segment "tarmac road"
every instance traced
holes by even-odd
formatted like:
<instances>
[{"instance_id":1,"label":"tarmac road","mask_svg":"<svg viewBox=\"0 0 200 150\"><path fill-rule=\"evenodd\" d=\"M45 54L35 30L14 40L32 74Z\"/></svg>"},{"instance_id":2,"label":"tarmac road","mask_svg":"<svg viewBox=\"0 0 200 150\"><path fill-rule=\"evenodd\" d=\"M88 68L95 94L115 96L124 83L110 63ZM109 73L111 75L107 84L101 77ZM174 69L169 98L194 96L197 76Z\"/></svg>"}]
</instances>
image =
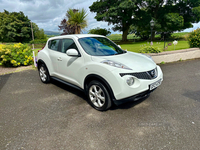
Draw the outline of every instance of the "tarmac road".
<instances>
[{"instance_id":1,"label":"tarmac road","mask_svg":"<svg viewBox=\"0 0 200 150\"><path fill-rule=\"evenodd\" d=\"M44 84L40 81L37 70L29 70L17 73L0 76L0 150L16 150L20 149L33 150L56 150L65 149L69 150L74 149L93 149L97 150L116 149L133 149L137 150L148 149L167 149L195 150L200 149L200 64L200 59L190 61L161 65L164 75L164 80L161 86L151 94L151 96L145 100L129 103L118 107L116 106L105 112L100 112L95 110L86 102L86 98L83 93L72 88L64 85L55 81L49 84Z\"/></svg>"}]
</instances>

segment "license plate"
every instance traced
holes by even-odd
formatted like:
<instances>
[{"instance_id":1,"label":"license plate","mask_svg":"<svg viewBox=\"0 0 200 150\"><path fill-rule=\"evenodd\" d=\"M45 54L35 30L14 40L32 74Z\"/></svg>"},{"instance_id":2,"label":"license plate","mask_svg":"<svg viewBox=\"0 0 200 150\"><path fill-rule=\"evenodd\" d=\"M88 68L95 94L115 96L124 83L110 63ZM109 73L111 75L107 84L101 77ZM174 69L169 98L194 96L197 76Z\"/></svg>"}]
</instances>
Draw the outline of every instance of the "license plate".
<instances>
[{"instance_id":1,"label":"license plate","mask_svg":"<svg viewBox=\"0 0 200 150\"><path fill-rule=\"evenodd\" d=\"M150 85L150 91L156 88L161 85L162 79L161 79L156 82Z\"/></svg>"}]
</instances>

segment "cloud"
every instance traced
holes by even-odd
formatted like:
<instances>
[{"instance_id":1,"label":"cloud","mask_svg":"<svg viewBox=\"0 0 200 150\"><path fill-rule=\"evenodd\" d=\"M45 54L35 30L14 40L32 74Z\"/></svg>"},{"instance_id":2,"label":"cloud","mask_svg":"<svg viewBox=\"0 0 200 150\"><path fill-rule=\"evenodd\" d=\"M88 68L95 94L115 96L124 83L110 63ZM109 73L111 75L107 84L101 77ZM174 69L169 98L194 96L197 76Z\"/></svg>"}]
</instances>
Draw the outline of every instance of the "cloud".
<instances>
[{"instance_id":1,"label":"cloud","mask_svg":"<svg viewBox=\"0 0 200 150\"><path fill-rule=\"evenodd\" d=\"M58 25L60 24L61 20L65 18L66 11L70 8L73 8L78 9L82 8L86 9L89 15L87 16L88 24L88 29L91 28L91 23L93 28L94 27L99 26L102 24L108 24L106 23L101 23L97 22L94 18L95 15L90 13L89 8L89 6L96 0L81 1L83 0L42 0L44 1L38 0L0 0L1 1L0 10L3 13L4 9L10 12L17 12L22 11L31 21L36 23L39 27L45 29L43 30L58 31Z\"/></svg>"},{"instance_id":2,"label":"cloud","mask_svg":"<svg viewBox=\"0 0 200 150\"><path fill-rule=\"evenodd\" d=\"M200 28L200 22L198 23L194 23L192 28L185 29L183 32L193 32L191 31L198 29L196 28Z\"/></svg>"},{"instance_id":3,"label":"cloud","mask_svg":"<svg viewBox=\"0 0 200 150\"><path fill-rule=\"evenodd\" d=\"M70 8L80 9L83 8L87 10L88 14L87 18L88 26L86 29L86 31L93 28L99 27L108 29L108 28L112 29L113 25L109 25L109 27L107 22L97 22L95 18L94 20L95 14L96 13L91 13L89 9L89 5L90 7L96 0L89 0L85 1L81 0L0 0L0 12L4 12L4 9L10 12L17 12L22 11L31 21L36 23L39 27L45 30L52 31L58 31L58 26L60 23L62 19L64 19L67 10ZM189 31L197 28L200 27L200 23L196 24L193 25L195 26L191 29L184 30Z\"/></svg>"}]
</instances>

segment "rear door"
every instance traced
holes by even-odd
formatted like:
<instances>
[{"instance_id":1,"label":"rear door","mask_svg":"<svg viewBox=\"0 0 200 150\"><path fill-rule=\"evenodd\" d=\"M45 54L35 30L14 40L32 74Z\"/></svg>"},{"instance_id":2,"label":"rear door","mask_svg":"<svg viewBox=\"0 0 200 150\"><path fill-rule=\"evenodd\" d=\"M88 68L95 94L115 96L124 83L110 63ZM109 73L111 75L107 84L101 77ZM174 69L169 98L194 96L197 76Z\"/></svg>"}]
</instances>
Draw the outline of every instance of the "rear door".
<instances>
[{"instance_id":1,"label":"rear door","mask_svg":"<svg viewBox=\"0 0 200 150\"><path fill-rule=\"evenodd\" d=\"M61 54L60 50L61 40L59 39L56 39L49 41L48 45L49 53L50 58L52 67L53 67L53 71L52 74L53 76L57 76L58 68L58 63L60 60Z\"/></svg>"}]
</instances>

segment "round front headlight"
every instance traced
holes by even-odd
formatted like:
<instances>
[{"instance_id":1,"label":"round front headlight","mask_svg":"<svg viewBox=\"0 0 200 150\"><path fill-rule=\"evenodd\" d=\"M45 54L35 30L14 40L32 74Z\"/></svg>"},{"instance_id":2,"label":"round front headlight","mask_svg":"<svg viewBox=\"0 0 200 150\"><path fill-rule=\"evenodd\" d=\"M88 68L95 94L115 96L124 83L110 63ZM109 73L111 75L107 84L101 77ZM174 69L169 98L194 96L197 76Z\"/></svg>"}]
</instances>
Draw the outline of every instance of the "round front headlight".
<instances>
[{"instance_id":1,"label":"round front headlight","mask_svg":"<svg viewBox=\"0 0 200 150\"><path fill-rule=\"evenodd\" d=\"M132 86L134 83L134 78L132 77L128 77L126 81L126 83L130 86Z\"/></svg>"}]
</instances>

